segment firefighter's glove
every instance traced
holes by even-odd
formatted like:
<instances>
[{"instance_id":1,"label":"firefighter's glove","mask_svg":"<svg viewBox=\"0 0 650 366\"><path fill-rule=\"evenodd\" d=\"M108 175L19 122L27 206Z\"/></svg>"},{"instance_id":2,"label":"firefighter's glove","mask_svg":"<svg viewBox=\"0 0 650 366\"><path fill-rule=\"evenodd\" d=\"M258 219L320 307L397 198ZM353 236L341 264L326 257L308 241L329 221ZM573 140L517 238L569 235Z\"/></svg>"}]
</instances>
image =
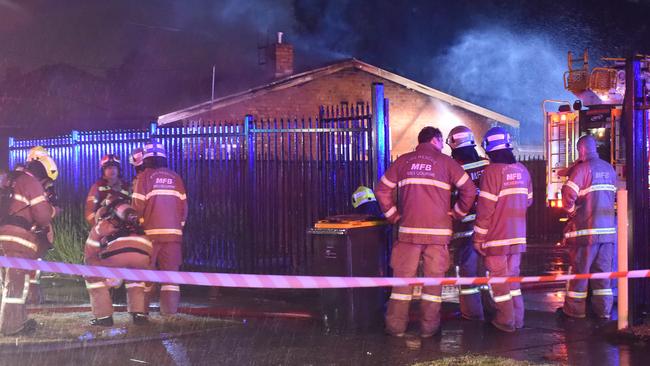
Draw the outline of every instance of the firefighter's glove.
<instances>
[{"instance_id":1,"label":"firefighter's glove","mask_svg":"<svg viewBox=\"0 0 650 366\"><path fill-rule=\"evenodd\" d=\"M49 189L45 191L45 195L48 202L53 206L59 206L59 198L55 191L53 189Z\"/></svg>"},{"instance_id":2,"label":"firefighter's glove","mask_svg":"<svg viewBox=\"0 0 650 366\"><path fill-rule=\"evenodd\" d=\"M568 214L567 215L568 219L570 220L574 218L576 216L578 209L577 205L574 204L574 210L571 212L570 212L567 210L564 211Z\"/></svg>"},{"instance_id":3,"label":"firefighter's glove","mask_svg":"<svg viewBox=\"0 0 650 366\"><path fill-rule=\"evenodd\" d=\"M50 227L48 226L33 226L31 229L32 232L35 236L45 238L47 239L47 235L49 232L50 231Z\"/></svg>"},{"instance_id":4,"label":"firefighter's glove","mask_svg":"<svg viewBox=\"0 0 650 366\"><path fill-rule=\"evenodd\" d=\"M386 220L391 224L397 224L401 218L401 215L398 213L396 213L392 215Z\"/></svg>"},{"instance_id":5,"label":"firefighter's glove","mask_svg":"<svg viewBox=\"0 0 650 366\"><path fill-rule=\"evenodd\" d=\"M102 237L99 241L101 250L102 249L104 249L108 246L109 240L109 238L107 237Z\"/></svg>"},{"instance_id":6,"label":"firefighter's glove","mask_svg":"<svg viewBox=\"0 0 650 366\"><path fill-rule=\"evenodd\" d=\"M485 256L486 256L486 253L482 247L482 245L483 243L478 242L474 242L474 244L473 242L474 248L480 255Z\"/></svg>"}]
</instances>

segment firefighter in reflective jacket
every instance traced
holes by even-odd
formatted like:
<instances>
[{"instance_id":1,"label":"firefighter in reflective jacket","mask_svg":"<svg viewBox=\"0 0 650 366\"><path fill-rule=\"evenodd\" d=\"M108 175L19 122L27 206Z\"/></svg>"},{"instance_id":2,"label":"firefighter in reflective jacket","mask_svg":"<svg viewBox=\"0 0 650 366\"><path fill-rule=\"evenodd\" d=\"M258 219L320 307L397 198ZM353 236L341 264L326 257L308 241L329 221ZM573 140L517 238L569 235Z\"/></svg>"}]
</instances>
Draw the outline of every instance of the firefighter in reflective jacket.
<instances>
[{"instance_id":1,"label":"firefighter in reflective jacket","mask_svg":"<svg viewBox=\"0 0 650 366\"><path fill-rule=\"evenodd\" d=\"M115 154L109 154L102 157L100 161L100 167L102 175L100 179L95 182L91 187L87 196L84 215L88 224L92 227L95 223L95 213L100 208L101 204L111 192L119 193L127 197L130 195L128 185L121 180L121 173L120 160Z\"/></svg>"},{"instance_id":2,"label":"firefighter in reflective jacket","mask_svg":"<svg viewBox=\"0 0 650 366\"><path fill-rule=\"evenodd\" d=\"M11 173L7 182L10 186L10 195L2 198L3 203L0 226L0 255L32 259L38 259L51 247L53 238L52 234L49 230L51 221L55 214L55 208L49 201L44 187L49 186L58 176L58 170L53 159L48 154L42 154L31 158L23 169ZM26 334L34 330L37 322L27 318L25 303L28 297L31 276L32 272L20 269L6 268L4 275L4 286L0 314L0 332L5 335Z\"/></svg>"},{"instance_id":3,"label":"firefighter in reflective jacket","mask_svg":"<svg viewBox=\"0 0 650 366\"><path fill-rule=\"evenodd\" d=\"M132 204L138 213L142 217L145 234L153 243L153 252L151 266L160 270L178 271L182 261L182 241L183 229L187 215L187 204L185 188L181 177L173 171L167 168L167 162L166 153L163 145L157 142L152 142L144 146L143 162L145 169L137 177L132 196ZM163 315L176 314L180 295L179 285L168 283L162 283L160 290L160 310ZM147 286L147 301L149 301L152 288Z\"/></svg>"},{"instance_id":4,"label":"firefighter in reflective jacket","mask_svg":"<svg viewBox=\"0 0 650 366\"><path fill-rule=\"evenodd\" d=\"M391 252L390 263L395 277L415 277L421 256L424 261L423 268L425 277L443 277L450 265L448 247L452 234L452 217L459 218L465 217L473 205L476 194L476 187L460 165L449 157L441 153L443 146L442 133L435 127L424 127L418 135L418 145L415 151L399 157L389 168L379 182L375 193L386 218L390 223L399 223L398 240ZM411 286L393 288L388 304L386 316L386 333L395 336L403 336L406 330L409 318L408 313L413 290ZM421 337L432 337L440 328L441 286L425 286L423 290L420 306L421 312ZM455 186L459 190L459 198L450 213L451 190ZM399 193L395 202L395 193Z\"/></svg>"},{"instance_id":5,"label":"firefighter in reflective jacket","mask_svg":"<svg viewBox=\"0 0 650 366\"><path fill-rule=\"evenodd\" d=\"M477 277L479 273L479 255L473 247L472 240L474 221L476 216L475 205L473 205L467 216L453 224L454 232L451 243L455 248L455 262L459 268L459 275L463 277ZM479 156L475 148L475 142L473 133L468 127L460 125L450 131L446 141L452 150L452 158L461 165L477 187L480 183L480 178L489 161ZM470 320L482 320L484 316L480 287L472 285L463 285L460 289L459 299L462 318ZM452 196L452 201L457 197Z\"/></svg>"},{"instance_id":6,"label":"firefighter in reflective jacket","mask_svg":"<svg viewBox=\"0 0 650 366\"><path fill-rule=\"evenodd\" d=\"M564 233L565 242L570 246L570 256L572 268L577 275L593 272L611 272L616 242L616 222L614 205L616 192L616 175L612 166L598 157L595 139L590 134L580 138L577 143L579 163L575 164L570 171L568 179L562 188L562 203L570 218ZM588 280L574 280L569 282L569 287L563 308L563 313L572 317L581 318L585 317ZM591 279L592 296L591 301L595 315L601 318L609 318L613 300L613 295L609 279Z\"/></svg>"},{"instance_id":7,"label":"firefighter in reflective jacket","mask_svg":"<svg viewBox=\"0 0 650 366\"><path fill-rule=\"evenodd\" d=\"M146 238L142 229L139 225L139 218L136 212L128 203L126 198L111 193L103 202L101 207L97 212L97 222L91 230L85 244L84 255L86 264L98 266L144 269L149 268L151 255L153 250L151 241ZM91 302L92 312L95 318L90 321L91 325L104 326L113 326L113 307L109 289L116 282L96 277L86 277L86 284ZM141 281L126 281L125 285L127 292L127 309L136 325L146 324L148 320L145 310L145 283ZM122 284L119 280L118 287Z\"/></svg>"},{"instance_id":8,"label":"firefighter in reflective jacket","mask_svg":"<svg viewBox=\"0 0 650 366\"><path fill-rule=\"evenodd\" d=\"M483 141L483 146L490 159L490 164L485 169L481 178L480 190L477 207L473 238L475 249L484 256L484 264L490 274L497 277L518 276L520 271L521 254L526 250L526 210L532 204L533 194L531 179L528 171L525 166L517 162L512 152L510 134L501 127L494 127L487 131ZM495 327L503 331L511 332L524 326L524 304L519 283L495 284L492 287L496 313L492 323Z\"/></svg>"},{"instance_id":9,"label":"firefighter in reflective jacket","mask_svg":"<svg viewBox=\"0 0 650 366\"><path fill-rule=\"evenodd\" d=\"M41 292L40 283L41 273L40 269L35 271L30 271L31 280L30 281L29 295L26 301L27 304L41 304ZM28 151L25 165L18 165L15 169L19 171L23 170L28 162L41 158L50 157L48 150L41 146L35 146ZM55 207L55 213L57 210L57 202L58 200L54 191L53 181L47 181L44 187L46 196L50 204ZM47 233L46 243L52 243L54 239L54 233L52 225L42 230ZM46 250L51 247L46 245L44 248ZM43 256L39 254L39 258Z\"/></svg>"}]
</instances>

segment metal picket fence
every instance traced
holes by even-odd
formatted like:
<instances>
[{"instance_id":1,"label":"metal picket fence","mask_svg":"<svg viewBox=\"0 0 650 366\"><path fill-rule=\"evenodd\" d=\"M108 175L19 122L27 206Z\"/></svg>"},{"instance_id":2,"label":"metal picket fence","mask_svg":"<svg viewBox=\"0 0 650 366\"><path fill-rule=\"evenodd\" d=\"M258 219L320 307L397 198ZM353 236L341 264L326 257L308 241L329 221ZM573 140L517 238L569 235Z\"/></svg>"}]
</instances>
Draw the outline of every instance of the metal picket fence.
<instances>
[{"instance_id":1,"label":"metal picket fence","mask_svg":"<svg viewBox=\"0 0 650 366\"><path fill-rule=\"evenodd\" d=\"M308 243L306 231L316 221L329 215L351 212L351 193L360 185L372 186L378 175L376 157L381 155L384 162L388 160L388 120L373 121L370 105L365 104L352 107L322 107L319 117L296 119L270 119L254 120L249 116L235 122L207 122L179 127L159 127L152 123L150 130L73 131L70 135L44 139L10 140L9 159L11 168L25 161L27 151L38 144L48 149L60 168L60 177L56 183L63 212L55 222L56 235L54 258L72 261L81 258L87 229L84 223L82 209L88 189L100 174L99 160L104 154L113 153L122 158L123 177L127 182L133 179L134 171L126 162L129 152L152 139L160 141L167 149L169 167L183 176L188 194L189 214L184 237L184 265L185 269L256 273L308 273L312 253ZM382 128L381 141L373 132L373 122ZM383 146L378 150L376 141Z\"/></svg>"}]
</instances>

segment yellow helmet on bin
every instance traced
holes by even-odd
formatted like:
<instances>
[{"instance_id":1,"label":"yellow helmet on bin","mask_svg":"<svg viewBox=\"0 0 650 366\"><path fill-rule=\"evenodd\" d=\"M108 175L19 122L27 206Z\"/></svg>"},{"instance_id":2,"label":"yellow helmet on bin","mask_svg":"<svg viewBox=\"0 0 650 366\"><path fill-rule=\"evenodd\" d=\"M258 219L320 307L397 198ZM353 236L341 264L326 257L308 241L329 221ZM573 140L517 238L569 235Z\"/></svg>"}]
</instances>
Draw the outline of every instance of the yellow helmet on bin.
<instances>
[{"instance_id":1,"label":"yellow helmet on bin","mask_svg":"<svg viewBox=\"0 0 650 366\"><path fill-rule=\"evenodd\" d=\"M371 189L365 186L361 186L352 194L352 204L353 208L357 208L363 204L372 201L376 201L376 197Z\"/></svg>"}]
</instances>

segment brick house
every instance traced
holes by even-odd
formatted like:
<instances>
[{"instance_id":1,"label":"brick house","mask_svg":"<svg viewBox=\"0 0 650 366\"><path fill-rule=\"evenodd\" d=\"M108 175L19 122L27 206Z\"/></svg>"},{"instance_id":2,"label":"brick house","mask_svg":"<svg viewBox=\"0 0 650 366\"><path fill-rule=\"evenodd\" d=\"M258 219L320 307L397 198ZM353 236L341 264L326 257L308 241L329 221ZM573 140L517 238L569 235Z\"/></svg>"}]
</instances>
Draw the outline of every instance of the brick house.
<instances>
[{"instance_id":1,"label":"brick house","mask_svg":"<svg viewBox=\"0 0 650 366\"><path fill-rule=\"evenodd\" d=\"M445 137L450 129L459 124L464 124L471 128L479 141L487 129L495 125L505 126L516 134L520 123L513 119L356 59L349 59L300 73L293 74L293 50L291 45L279 42L271 50L271 74L275 80L261 86L159 116L157 121L159 125L197 123L205 121L241 121L244 115L250 114L257 118L297 118L318 116L319 106L345 104L352 106L370 101L372 82L384 83L385 96L390 102L391 155L396 156L411 151L417 143L416 137L421 127L433 125L441 129Z\"/></svg>"}]
</instances>

